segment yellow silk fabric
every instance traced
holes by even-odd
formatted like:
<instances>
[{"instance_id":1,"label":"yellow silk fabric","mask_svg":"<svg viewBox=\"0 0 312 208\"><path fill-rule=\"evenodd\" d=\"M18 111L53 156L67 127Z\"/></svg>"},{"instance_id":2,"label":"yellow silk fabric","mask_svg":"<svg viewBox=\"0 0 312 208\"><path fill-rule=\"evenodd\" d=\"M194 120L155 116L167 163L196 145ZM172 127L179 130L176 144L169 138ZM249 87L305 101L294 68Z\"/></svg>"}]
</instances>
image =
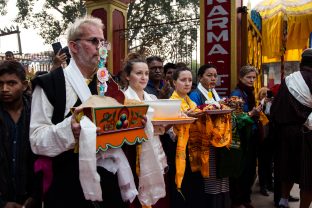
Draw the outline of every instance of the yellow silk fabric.
<instances>
[{"instance_id":1,"label":"yellow silk fabric","mask_svg":"<svg viewBox=\"0 0 312 208\"><path fill-rule=\"evenodd\" d=\"M186 147L188 143L189 155L190 163L192 172L201 171L202 177L209 177L209 146L212 145L216 147L220 147L229 146L232 140L231 115L229 114L223 114L214 116L206 115L199 118L196 122L191 124L175 125L174 130L178 137L177 147L176 154L176 180L177 188L181 188L182 181L184 176L185 169ZM182 111L186 111L190 109L195 109L196 105L188 96L185 98L181 98L175 91L170 99L178 99L182 100L181 109Z\"/></svg>"},{"instance_id":2,"label":"yellow silk fabric","mask_svg":"<svg viewBox=\"0 0 312 208\"><path fill-rule=\"evenodd\" d=\"M210 143L215 147L220 147L229 146L232 140L231 116L231 115L232 114L222 114L213 116L207 115L206 118L206 130L207 134L210 139Z\"/></svg>"},{"instance_id":3,"label":"yellow silk fabric","mask_svg":"<svg viewBox=\"0 0 312 208\"><path fill-rule=\"evenodd\" d=\"M303 15L297 16L289 16L288 19L288 25L287 29L288 31L286 47L287 50L300 49L304 49L307 47L307 43L311 32L312 32L312 2L311 5L311 10L310 14ZM302 60L300 56L298 60Z\"/></svg>"},{"instance_id":4,"label":"yellow silk fabric","mask_svg":"<svg viewBox=\"0 0 312 208\"><path fill-rule=\"evenodd\" d=\"M184 176L186 164L186 147L188 142L189 136L189 134L190 124L183 124L179 125L175 125L174 127L174 131L177 136L178 136L176 152L176 174L175 179L177 187L179 190L181 187L182 181ZM175 90L170 98L171 99L178 99L182 101L181 106L181 111L185 112L189 110L190 109L194 109L196 108L196 104L187 96L183 98L178 95L176 91Z\"/></svg>"},{"instance_id":5,"label":"yellow silk fabric","mask_svg":"<svg viewBox=\"0 0 312 208\"><path fill-rule=\"evenodd\" d=\"M176 91L175 90L170 98L171 99L178 99L182 101L181 107L181 111L185 112L186 111L190 110L191 108L193 111L196 107L196 103L195 103L189 98L190 97L186 95L186 97L184 98L180 97Z\"/></svg>"},{"instance_id":6,"label":"yellow silk fabric","mask_svg":"<svg viewBox=\"0 0 312 208\"><path fill-rule=\"evenodd\" d=\"M182 188L181 187L182 181L184 177L185 170L186 164L186 147L188 142L189 136L189 134L190 124L182 124L180 125L175 125L174 127L174 131L175 133L178 137L176 151L176 172L175 181L178 189Z\"/></svg>"},{"instance_id":7,"label":"yellow silk fabric","mask_svg":"<svg viewBox=\"0 0 312 208\"><path fill-rule=\"evenodd\" d=\"M207 114L199 118L195 123L191 124L190 131L189 141L188 146L189 150L190 162L192 172L200 171L203 177L209 177L209 166L210 168L209 159L209 148L211 144L215 147L222 147L226 146L228 147L231 143L232 139L231 114L211 115Z\"/></svg>"},{"instance_id":8,"label":"yellow silk fabric","mask_svg":"<svg viewBox=\"0 0 312 208\"><path fill-rule=\"evenodd\" d=\"M203 177L209 177L209 149L210 143L205 126L206 118L207 117L203 116L199 118L198 119L195 123L191 124L189 141L188 148L189 150L190 164L192 172L196 172L200 171Z\"/></svg>"},{"instance_id":9,"label":"yellow silk fabric","mask_svg":"<svg viewBox=\"0 0 312 208\"><path fill-rule=\"evenodd\" d=\"M259 121L261 122L263 126L267 125L269 122L269 121L266 115L261 111L259 114L260 118L259 116Z\"/></svg>"},{"instance_id":10,"label":"yellow silk fabric","mask_svg":"<svg viewBox=\"0 0 312 208\"><path fill-rule=\"evenodd\" d=\"M255 8L260 14L263 20L262 23L263 57L263 63L269 63L281 61L280 57L284 54L284 61L300 61L302 50L308 47L308 42L309 36L312 30L312 1L286 0L266 0ZM283 41L283 27L287 27L287 37ZM286 44L286 51L284 51L283 44ZM283 24L284 21L288 23Z\"/></svg>"},{"instance_id":11,"label":"yellow silk fabric","mask_svg":"<svg viewBox=\"0 0 312 208\"><path fill-rule=\"evenodd\" d=\"M268 58L275 58L275 57L279 58L282 54L281 49L282 49L282 45L283 19L283 14L284 13L280 12L279 13L274 16L274 17L267 19L263 19L262 24L262 40L263 44L262 51L262 55L267 57Z\"/></svg>"}]
</instances>

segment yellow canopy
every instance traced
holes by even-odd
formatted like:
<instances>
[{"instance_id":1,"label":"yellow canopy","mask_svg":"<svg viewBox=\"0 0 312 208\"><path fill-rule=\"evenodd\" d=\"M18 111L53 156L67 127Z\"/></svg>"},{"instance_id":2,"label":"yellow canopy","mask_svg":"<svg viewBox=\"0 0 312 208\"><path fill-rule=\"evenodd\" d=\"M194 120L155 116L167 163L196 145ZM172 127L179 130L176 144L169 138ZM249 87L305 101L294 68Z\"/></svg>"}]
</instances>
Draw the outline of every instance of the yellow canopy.
<instances>
[{"instance_id":1,"label":"yellow canopy","mask_svg":"<svg viewBox=\"0 0 312 208\"><path fill-rule=\"evenodd\" d=\"M308 45L309 34L312 32L312 0L264 0L258 4L255 8L260 14L262 18L262 27L263 53L262 51L263 59L263 63L279 62L282 55L284 55L284 61L300 61L301 57L301 53Z\"/></svg>"}]
</instances>

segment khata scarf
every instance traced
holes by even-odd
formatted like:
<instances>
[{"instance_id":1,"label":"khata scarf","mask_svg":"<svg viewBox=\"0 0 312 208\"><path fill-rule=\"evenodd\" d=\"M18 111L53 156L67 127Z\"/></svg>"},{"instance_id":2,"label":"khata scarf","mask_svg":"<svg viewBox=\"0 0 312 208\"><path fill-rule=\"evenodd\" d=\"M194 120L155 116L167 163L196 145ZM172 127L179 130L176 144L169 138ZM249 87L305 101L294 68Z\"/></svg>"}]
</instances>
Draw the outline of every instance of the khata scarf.
<instances>
[{"instance_id":1,"label":"khata scarf","mask_svg":"<svg viewBox=\"0 0 312 208\"><path fill-rule=\"evenodd\" d=\"M145 127L145 131L149 139L138 146L137 151L138 162L137 167L137 172L139 179L139 186L138 188L139 192L138 196L140 203L144 206L149 206L153 205L161 198L165 197L166 193L165 184L163 174L164 174L164 170L167 166L167 160L160 141L158 136L154 136L154 130L151 121L153 115L153 111L150 107L147 114L147 122ZM135 91L129 86L125 93L125 94L128 99L133 99L141 101ZM153 100L148 93L144 92L144 100L148 101Z\"/></svg>"},{"instance_id":2,"label":"khata scarf","mask_svg":"<svg viewBox=\"0 0 312 208\"><path fill-rule=\"evenodd\" d=\"M212 88L210 93L214 94L212 95L214 96L209 96L209 93L207 89L200 83L199 83L197 87L199 91L203 94L206 99L206 104L214 104L220 107L219 100L220 102L220 98L218 94L214 88Z\"/></svg>"},{"instance_id":3,"label":"khata scarf","mask_svg":"<svg viewBox=\"0 0 312 208\"><path fill-rule=\"evenodd\" d=\"M105 152L100 151L96 156L96 127L87 116L83 116L80 121L81 129L79 140L79 177L84 195L87 200L96 201L102 201L102 193L100 183L100 177L97 172L96 168L97 164L103 167L109 171L115 173L117 172L119 185L123 200L132 202L137 194L132 173L128 162L121 148L115 149L110 149ZM86 101L91 95L91 93L85 81L73 58L71 60L69 66L64 69L64 73L82 103Z\"/></svg>"},{"instance_id":4,"label":"khata scarf","mask_svg":"<svg viewBox=\"0 0 312 208\"><path fill-rule=\"evenodd\" d=\"M189 134L190 124L183 124L179 125L175 125L174 127L174 131L177 136L178 136L176 152L176 174L175 179L177 187L180 190L185 171L186 163L186 147L188 142L189 136ZM187 96L184 98L180 97L176 91L175 90L170 98L171 99L179 99L182 101L181 106L181 111L184 112L190 109L194 109L196 108L196 104Z\"/></svg>"},{"instance_id":5,"label":"khata scarf","mask_svg":"<svg viewBox=\"0 0 312 208\"><path fill-rule=\"evenodd\" d=\"M308 107L312 108L312 99L310 90L302 76L301 72L299 71L291 74L285 78L286 85L289 91L295 99L299 101L302 104ZM304 125L311 130L312 130L312 113L310 113Z\"/></svg>"},{"instance_id":6,"label":"khata scarf","mask_svg":"<svg viewBox=\"0 0 312 208\"><path fill-rule=\"evenodd\" d=\"M209 153L210 151L209 146L212 145L215 147L221 147L228 146L231 142L232 138L231 123L231 114L224 114L212 116L207 114L198 119L195 123L197 125L191 124L189 143L190 155L191 159L190 160L192 171L196 171L200 170L203 177L209 177ZM198 88L204 96L209 98L207 94L208 92L200 83ZM216 91L214 89L214 96L216 100L220 100L219 96L218 96ZM212 97L211 99L216 102Z\"/></svg>"}]
</instances>

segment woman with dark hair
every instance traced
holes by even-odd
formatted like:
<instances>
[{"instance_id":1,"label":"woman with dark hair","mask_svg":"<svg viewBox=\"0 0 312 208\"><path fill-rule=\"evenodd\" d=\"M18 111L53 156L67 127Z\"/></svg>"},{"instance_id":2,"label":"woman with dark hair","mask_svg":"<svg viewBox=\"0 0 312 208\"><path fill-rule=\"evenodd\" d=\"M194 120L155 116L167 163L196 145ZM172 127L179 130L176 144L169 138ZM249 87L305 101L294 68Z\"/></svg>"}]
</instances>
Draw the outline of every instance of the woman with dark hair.
<instances>
[{"instance_id":1,"label":"woman with dark hair","mask_svg":"<svg viewBox=\"0 0 312 208\"><path fill-rule=\"evenodd\" d=\"M220 98L215 89L214 90L217 80L217 71L215 66L211 64L205 64L200 67L197 74L198 76L199 82L196 89L190 94L190 98L198 105L201 105L209 102L210 103L217 103L220 99Z\"/></svg>"},{"instance_id":2,"label":"woman with dark hair","mask_svg":"<svg viewBox=\"0 0 312 208\"><path fill-rule=\"evenodd\" d=\"M226 178L218 178L216 172L216 148L210 144L209 149L209 177L202 178L204 186L202 192L203 192L201 202L201 207L222 208L230 208L229 181L228 177ZM198 76L199 82L196 89L191 92L190 97L197 105L197 106L205 104L212 104L219 105L220 98L215 89L216 84L217 80L217 71L215 66L211 64L205 64L200 67L197 74Z\"/></svg>"},{"instance_id":3,"label":"woman with dark hair","mask_svg":"<svg viewBox=\"0 0 312 208\"><path fill-rule=\"evenodd\" d=\"M190 161L189 150L188 146L189 136L190 124L184 124L180 125L174 126L174 131L177 136L176 144L175 161L175 184L179 194L177 199L173 207L199 207L200 201L201 188L200 178L198 177L200 173L192 173ZM181 107L181 111L186 114L192 114L196 108L196 103L193 102L187 94L191 91L192 83L192 74L189 68L185 67L177 68L173 74L173 83L175 87L175 90L170 98L171 99L178 99L182 101ZM183 195L186 200L181 200Z\"/></svg>"},{"instance_id":4,"label":"woman with dark hair","mask_svg":"<svg viewBox=\"0 0 312 208\"><path fill-rule=\"evenodd\" d=\"M252 131L250 135L246 139L246 151L244 157L242 174L236 179L231 179L230 183L230 187L232 203L234 206L252 208L251 202L251 198L250 198L252 191L251 189L255 179L256 169L256 148L258 141L258 132L257 123L259 118L259 114L262 108L261 104L256 107L256 101L254 93L254 83L256 79L258 73L255 67L246 65L241 68L239 74L239 82L234 90L231 94L231 96L236 96L242 98L244 102L243 111L248 114L249 117L253 119Z\"/></svg>"}]
</instances>

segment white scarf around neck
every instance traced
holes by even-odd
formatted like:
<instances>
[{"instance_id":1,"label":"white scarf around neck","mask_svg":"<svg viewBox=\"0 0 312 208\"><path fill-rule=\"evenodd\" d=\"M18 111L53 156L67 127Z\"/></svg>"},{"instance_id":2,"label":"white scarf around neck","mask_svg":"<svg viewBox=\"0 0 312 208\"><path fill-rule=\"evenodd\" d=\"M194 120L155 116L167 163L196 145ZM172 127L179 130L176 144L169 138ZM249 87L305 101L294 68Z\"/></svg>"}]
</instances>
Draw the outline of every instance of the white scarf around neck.
<instances>
[{"instance_id":1,"label":"white scarf around neck","mask_svg":"<svg viewBox=\"0 0 312 208\"><path fill-rule=\"evenodd\" d=\"M286 85L289 91L295 99L301 103L302 104L310 108L312 108L312 98L310 90L302 76L301 72L299 71L291 74L285 78ZM312 130L312 113L310 113L304 125L311 130Z\"/></svg>"},{"instance_id":2,"label":"white scarf around neck","mask_svg":"<svg viewBox=\"0 0 312 208\"><path fill-rule=\"evenodd\" d=\"M73 88L75 92L83 104L91 95L92 95L88 86L81 72L77 66L73 58L71 58L69 65L64 69L64 73L69 82Z\"/></svg>"},{"instance_id":3,"label":"white scarf around neck","mask_svg":"<svg viewBox=\"0 0 312 208\"><path fill-rule=\"evenodd\" d=\"M165 197L166 194L165 185L163 174L164 174L164 170L167 166L167 160L160 141L158 136L154 136L153 126L151 122L151 118L153 117L153 110L149 109L147 115L147 122L145 127L145 131L148 137L148 140L142 143L142 150L140 158L140 164L139 187L139 192L138 197L141 204L145 206L149 206L153 205L161 198ZM139 97L135 91L129 86L125 93L126 97L129 99L134 99L140 101ZM144 100L147 101L153 100L149 94L144 91Z\"/></svg>"},{"instance_id":4,"label":"white scarf around neck","mask_svg":"<svg viewBox=\"0 0 312 208\"><path fill-rule=\"evenodd\" d=\"M209 98L208 94L208 90L199 82L197 87L199 91L203 94L206 99L206 104L214 104L220 107L219 100L220 102L220 98L219 96L214 88L211 89L212 95L213 93L214 99L213 97Z\"/></svg>"},{"instance_id":5,"label":"white scarf around neck","mask_svg":"<svg viewBox=\"0 0 312 208\"><path fill-rule=\"evenodd\" d=\"M92 201L102 201L102 192L100 184L100 177L96 170L96 166L100 166L115 174L117 171L118 181L123 201L133 201L138 193L136 189L131 169L127 159L124 154L121 148L113 149L109 149L105 152L100 151L97 156L96 151L96 126L87 116L83 116L80 122L81 128L81 132L79 138L79 175L80 181L85 198ZM69 65L64 69L64 73L68 81L83 104L92 94L82 74L78 68L73 58L72 58Z\"/></svg>"}]
</instances>

